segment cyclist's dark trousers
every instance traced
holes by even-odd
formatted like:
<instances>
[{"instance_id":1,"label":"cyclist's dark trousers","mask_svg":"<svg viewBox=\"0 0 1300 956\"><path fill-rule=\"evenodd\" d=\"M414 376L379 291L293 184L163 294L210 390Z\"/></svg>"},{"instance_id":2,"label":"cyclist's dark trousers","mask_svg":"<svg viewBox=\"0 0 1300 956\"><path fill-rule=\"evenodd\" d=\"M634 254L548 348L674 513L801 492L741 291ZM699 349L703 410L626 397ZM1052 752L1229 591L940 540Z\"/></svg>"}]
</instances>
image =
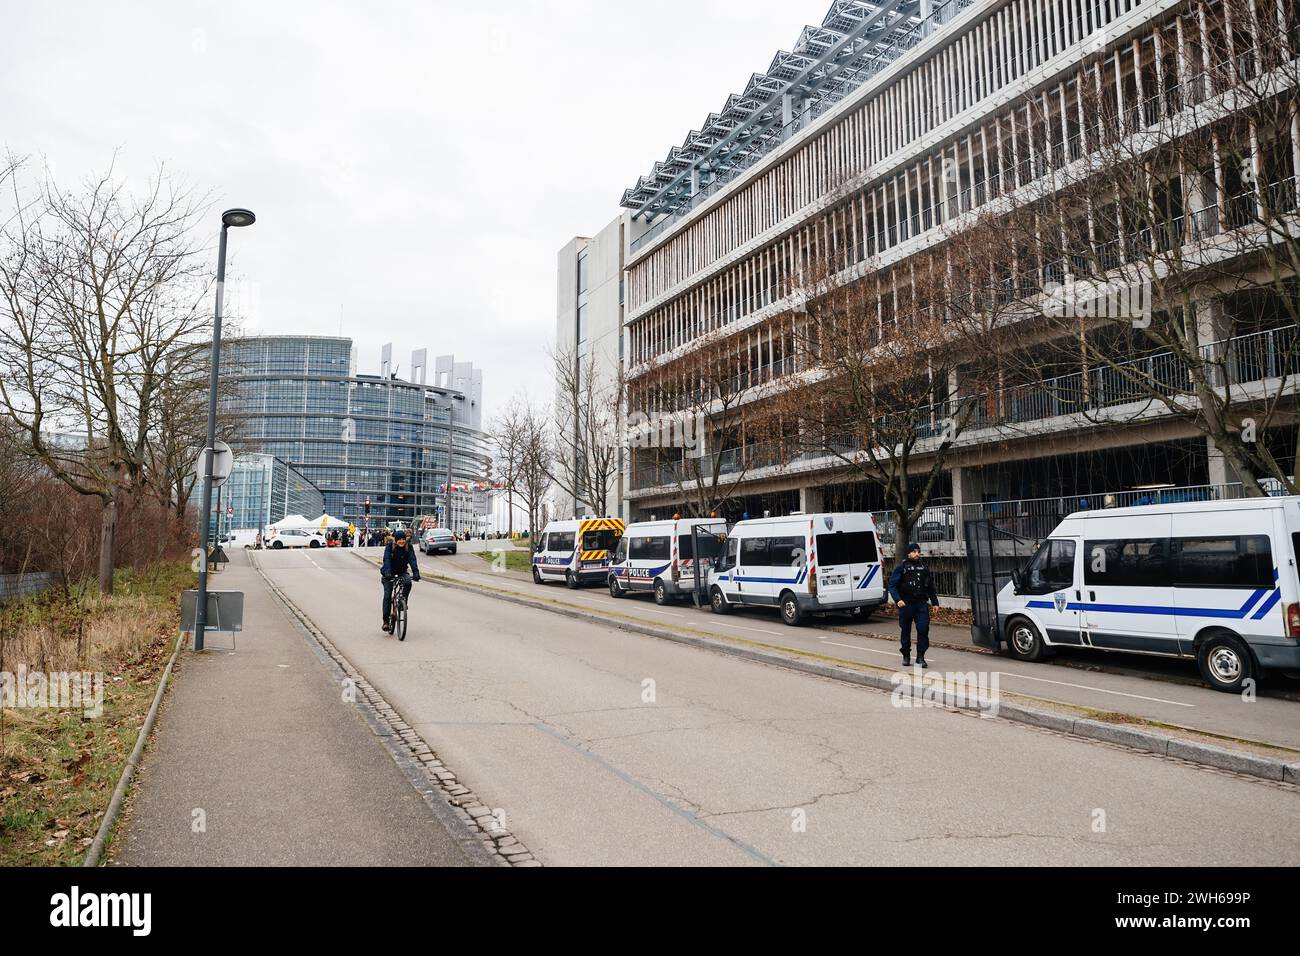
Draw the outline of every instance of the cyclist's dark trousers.
<instances>
[{"instance_id":1,"label":"cyclist's dark trousers","mask_svg":"<svg viewBox=\"0 0 1300 956\"><path fill-rule=\"evenodd\" d=\"M917 633L917 653L919 658L924 658L929 646L929 607L923 598L914 603L908 602L898 610L898 618L900 626L900 648L903 655L910 658L911 650L911 635L913 622L915 622Z\"/></svg>"},{"instance_id":2,"label":"cyclist's dark trousers","mask_svg":"<svg viewBox=\"0 0 1300 956\"><path fill-rule=\"evenodd\" d=\"M410 575L402 575L399 579L392 576L384 577L383 582L382 615L384 620L389 620L391 616L390 610L395 581L400 580L403 586L405 595L409 596L412 585L412 579Z\"/></svg>"}]
</instances>

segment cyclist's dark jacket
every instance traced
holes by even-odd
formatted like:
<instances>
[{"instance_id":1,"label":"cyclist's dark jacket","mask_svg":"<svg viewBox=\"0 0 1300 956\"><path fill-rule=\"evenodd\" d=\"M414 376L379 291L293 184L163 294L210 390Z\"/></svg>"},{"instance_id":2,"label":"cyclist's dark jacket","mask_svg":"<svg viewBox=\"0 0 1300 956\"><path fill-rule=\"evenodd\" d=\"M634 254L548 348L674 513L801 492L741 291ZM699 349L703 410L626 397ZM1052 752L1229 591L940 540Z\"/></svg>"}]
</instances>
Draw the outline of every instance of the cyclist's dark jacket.
<instances>
[{"instance_id":1,"label":"cyclist's dark jacket","mask_svg":"<svg viewBox=\"0 0 1300 956\"><path fill-rule=\"evenodd\" d=\"M419 571L414 546L408 541L407 545L399 550L394 544L389 544L385 548L381 573L382 578L392 575L401 575L409 571L413 576L419 576Z\"/></svg>"}]
</instances>

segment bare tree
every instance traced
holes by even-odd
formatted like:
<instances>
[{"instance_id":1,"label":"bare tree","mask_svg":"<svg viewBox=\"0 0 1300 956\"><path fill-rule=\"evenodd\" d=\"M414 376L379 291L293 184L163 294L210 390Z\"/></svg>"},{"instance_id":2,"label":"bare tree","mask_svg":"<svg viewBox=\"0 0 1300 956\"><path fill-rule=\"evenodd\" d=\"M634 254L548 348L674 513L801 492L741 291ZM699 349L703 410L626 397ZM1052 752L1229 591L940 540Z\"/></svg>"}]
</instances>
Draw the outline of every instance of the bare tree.
<instances>
[{"instance_id":1,"label":"bare tree","mask_svg":"<svg viewBox=\"0 0 1300 956\"><path fill-rule=\"evenodd\" d=\"M935 495L963 434L973 426L1006 427L986 401L989 384L1004 381L1024 343L1010 332L1024 316L1025 306L1013 297L995 294L1001 254L992 220L979 219L941 237L930 249L890 269L871 262L850 269L842 255L832 254L811 266L797 289L804 317L793 323L797 371L794 387L780 392L774 401L791 443L806 457L828 458L837 463L830 480L860 480L879 488L885 507L893 512L899 541L906 541Z\"/></svg>"},{"instance_id":2,"label":"bare tree","mask_svg":"<svg viewBox=\"0 0 1300 956\"><path fill-rule=\"evenodd\" d=\"M549 412L526 402L522 406L520 431L519 458L516 485L517 493L527 512L529 533L535 541L540 531L539 525L541 505L552 484L551 475L554 469L553 455L554 451L550 430Z\"/></svg>"},{"instance_id":3,"label":"bare tree","mask_svg":"<svg viewBox=\"0 0 1300 956\"><path fill-rule=\"evenodd\" d=\"M1300 371L1300 222L1295 185L1300 168L1300 43L1294 5L1227 0L1190 11L1161 29L1166 56L1148 56L1123 84L1102 54L1079 68L1075 110L1046 98L1028 110L1022 142L1041 145L1034 156L1001 167L1014 178L1021 163L1029 163L1049 187L1018 202L1004 223L1013 243L1020 291L1046 314L1058 357L1073 362L1079 371L1071 405L1087 420L1113 426L1158 415L1188 424L1210 440L1252 496L1263 493L1257 479L1270 478L1292 493L1300 489L1294 469L1285 468L1268 436L1277 427L1296 423L1296 376ZM1211 55L1203 59L1200 44L1179 45L1178 30L1206 34Z\"/></svg>"},{"instance_id":4,"label":"bare tree","mask_svg":"<svg viewBox=\"0 0 1300 956\"><path fill-rule=\"evenodd\" d=\"M584 355L561 350L552 355L557 391L556 403L553 407L551 432L554 449L551 459L551 478L561 491L574 502L575 509L584 504L595 514L608 514L611 484L618 474L621 463L620 427L623 385L620 371L610 380L600 374L593 352Z\"/></svg>"},{"instance_id":5,"label":"bare tree","mask_svg":"<svg viewBox=\"0 0 1300 956\"><path fill-rule=\"evenodd\" d=\"M779 422L764 401L773 381L792 370L795 357L793 331L787 322L772 331L764 355L755 354L735 340L713 333L685 355L650 370L628 388L627 436L637 485L670 486L688 511L695 516L715 515L733 499L752 469L782 466L797 449L783 437Z\"/></svg>"},{"instance_id":6,"label":"bare tree","mask_svg":"<svg viewBox=\"0 0 1300 956\"><path fill-rule=\"evenodd\" d=\"M513 520L515 501L519 496L524 477L523 470L527 438L528 404L526 399L516 395L491 425L490 432L495 451L494 465L498 481L505 491L508 516L508 536L513 538Z\"/></svg>"},{"instance_id":7,"label":"bare tree","mask_svg":"<svg viewBox=\"0 0 1300 956\"><path fill-rule=\"evenodd\" d=\"M33 197L22 193L15 182L0 239L0 412L24 432L37 459L58 479L101 502L98 576L101 593L112 593L117 505L123 490L144 483L151 428L157 423L157 402L165 384L164 359L178 344L202 334L210 319L204 308L208 284L193 230L204 201L160 172L143 195L130 195L110 168L106 174L68 191L48 176Z\"/></svg>"}]
</instances>

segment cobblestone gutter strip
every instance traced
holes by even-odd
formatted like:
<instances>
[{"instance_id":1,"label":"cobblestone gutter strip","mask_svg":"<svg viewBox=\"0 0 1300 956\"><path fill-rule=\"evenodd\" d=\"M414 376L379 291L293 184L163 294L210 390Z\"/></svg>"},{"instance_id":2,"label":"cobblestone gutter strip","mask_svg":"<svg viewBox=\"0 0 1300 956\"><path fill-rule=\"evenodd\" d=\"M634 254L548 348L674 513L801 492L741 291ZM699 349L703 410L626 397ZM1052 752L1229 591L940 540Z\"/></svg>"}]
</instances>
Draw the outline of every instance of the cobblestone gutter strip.
<instances>
[{"instance_id":1,"label":"cobblestone gutter strip","mask_svg":"<svg viewBox=\"0 0 1300 956\"><path fill-rule=\"evenodd\" d=\"M268 590L296 622L319 659L340 686L352 686L359 712L426 803L473 862L482 865L537 867L542 865L473 791L462 783L429 746L300 608L295 605L268 577L254 556L250 558Z\"/></svg>"},{"instance_id":2,"label":"cobblestone gutter strip","mask_svg":"<svg viewBox=\"0 0 1300 956\"><path fill-rule=\"evenodd\" d=\"M926 690L908 683L898 684L893 670L746 640L668 629L623 618L600 615L557 602L524 598L511 592L426 573L424 578L445 586L590 622L837 680L911 696L924 696ZM1004 701L998 705L998 717L1101 742L1116 744L1156 755L1275 782L1300 785L1300 764L1172 737L1129 725L1121 726L1083 716L1055 713ZM954 709L980 710L979 706L957 704ZM360 561L373 561L358 554Z\"/></svg>"}]
</instances>

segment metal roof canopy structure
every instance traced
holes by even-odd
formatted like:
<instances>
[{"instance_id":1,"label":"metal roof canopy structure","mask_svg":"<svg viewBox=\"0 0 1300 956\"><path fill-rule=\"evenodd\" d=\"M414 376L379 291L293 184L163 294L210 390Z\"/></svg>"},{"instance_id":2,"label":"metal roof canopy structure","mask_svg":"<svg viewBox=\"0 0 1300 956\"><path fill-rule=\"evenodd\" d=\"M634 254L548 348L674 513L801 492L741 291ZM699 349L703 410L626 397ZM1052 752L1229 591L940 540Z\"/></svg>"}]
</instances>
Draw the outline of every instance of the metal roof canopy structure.
<instances>
[{"instance_id":1,"label":"metal roof canopy structure","mask_svg":"<svg viewBox=\"0 0 1300 956\"><path fill-rule=\"evenodd\" d=\"M708 185L718 187L758 161L799 128L862 85L943 23L973 4L975 0L835 0L820 27L805 26L792 52L779 51L766 73L752 75L743 93L730 95L719 113L710 113L701 130L692 130L680 147L675 147L631 188L625 191L620 205L649 220L662 214L679 215L714 189L703 189L702 174L712 177Z\"/></svg>"}]
</instances>

